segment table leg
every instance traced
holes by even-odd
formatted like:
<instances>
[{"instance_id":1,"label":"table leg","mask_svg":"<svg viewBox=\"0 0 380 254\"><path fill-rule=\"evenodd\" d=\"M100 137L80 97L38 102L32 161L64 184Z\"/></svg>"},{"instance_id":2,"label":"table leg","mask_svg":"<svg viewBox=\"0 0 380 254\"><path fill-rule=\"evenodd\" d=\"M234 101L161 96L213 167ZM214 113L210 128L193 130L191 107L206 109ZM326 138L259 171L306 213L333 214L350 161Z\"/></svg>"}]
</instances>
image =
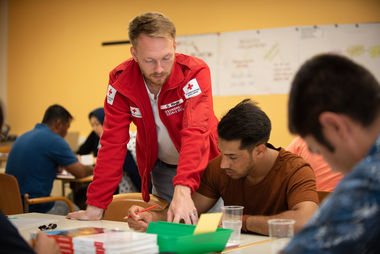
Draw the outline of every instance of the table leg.
<instances>
[{"instance_id":1,"label":"table leg","mask_svg":"<svg viewBox=\"0 0 380 254\"><path fill-rule=\"evenodd\" d=\"M65 197L65 181L63 180L61 181L62 187L62 196Z\"/></svg>"}]
</instances>

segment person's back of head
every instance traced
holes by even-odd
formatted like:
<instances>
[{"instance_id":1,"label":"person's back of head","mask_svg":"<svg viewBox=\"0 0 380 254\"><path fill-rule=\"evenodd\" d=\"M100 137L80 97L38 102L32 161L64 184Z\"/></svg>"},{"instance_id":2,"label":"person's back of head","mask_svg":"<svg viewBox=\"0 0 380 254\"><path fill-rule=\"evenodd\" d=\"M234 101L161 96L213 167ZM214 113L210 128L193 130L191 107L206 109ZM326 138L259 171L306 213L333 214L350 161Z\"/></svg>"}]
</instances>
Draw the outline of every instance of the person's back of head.
<instances>
[{"instance_id":1,"label":"person's back of head","mask_svg":"<svg viewBox=\"0 0 380 254\"><path fill-rule=\"evenodd\" d=\"M149 37L163 37L174 41L176 36L176 30L175 26L171 20L163 14L156 12L148 12L137 16L129 22L129 38L134 48L136 48L137 44L137 39L141 34L145 34Z\"/></svg>"},{"instance_id":2,"label":"person's back of head","mask_svg":"<svg viewBox=\"0 0 380 254\"><path fill-rule=\"evenodd\" d=\"M61 120L63 124L64 124L72 120L73 118L72 116L66 109L59 105L55 104L55 105L50 106L45 112L42 122L43 123L49 126L53 125L53 124L59 120Z\"/></svg>"},{"instance_id":3,"label":"person's back of head","mask_svg":"<svg viewBox=\"0 0 380 254\"><path fill-rule=\"evenodd\" d=\"M332 112L345 115L365 127L371 125L378 115L380 110L380 87L374 76L367 70L363 67L344 57L335 55L322 55L311 59L304 63L297 73L292 83L289 99L288 108L288 126L291 133L298 134L302 136L311 135L320 143L330 150L334 150L330 143L326 141L322 133L319 117L322 112Z\"/></svg>"},{"instance_id":4,"label":"person's back of head","mask_svg":"<svg viewBox=\"0 0 380 254\"><path fill-rule=\"evenodd\" d=\"M271 122L267 115L257 105L257 103L253 102L249 99L245 99L227 113L220 121L218 125L218 137L227 141L241 141L241 150L246 149L252 149L260 144L266 144L269 140L271 129Z\"/></svg>"}]
</instances>

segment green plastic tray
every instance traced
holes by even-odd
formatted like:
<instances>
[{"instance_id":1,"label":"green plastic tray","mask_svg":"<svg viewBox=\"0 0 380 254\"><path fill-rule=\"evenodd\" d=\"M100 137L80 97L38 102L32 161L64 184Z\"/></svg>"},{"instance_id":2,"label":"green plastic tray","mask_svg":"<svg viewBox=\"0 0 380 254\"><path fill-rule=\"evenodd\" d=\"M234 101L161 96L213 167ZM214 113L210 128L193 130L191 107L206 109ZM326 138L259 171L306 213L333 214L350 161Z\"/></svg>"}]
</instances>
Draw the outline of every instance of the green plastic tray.
<instances>
[{"instance_id":1,"label":"green plastic tray","mask_svg":"<svg viewBox=\"0 0 380 254\"><path fill-rule=\"evenodd\" d=\"M157 243L160 252L171 252L183 254L190 254L215 252L224 250L228 240L233 230L229 229L217 228L216 232L194 235L192 234L196 226L184 224L159 221L157 222L151 222L148 227L146 233L157 234Z\"/></svg>"}]
</instances>

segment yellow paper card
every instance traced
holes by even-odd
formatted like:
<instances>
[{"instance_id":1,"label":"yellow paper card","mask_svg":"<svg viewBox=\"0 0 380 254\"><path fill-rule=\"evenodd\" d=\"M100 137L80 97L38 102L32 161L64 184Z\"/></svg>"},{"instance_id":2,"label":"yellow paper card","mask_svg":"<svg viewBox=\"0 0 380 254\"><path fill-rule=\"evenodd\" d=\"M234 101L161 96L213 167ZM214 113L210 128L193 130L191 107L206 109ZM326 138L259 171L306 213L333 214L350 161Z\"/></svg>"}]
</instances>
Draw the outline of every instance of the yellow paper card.
<instances>
[{"instance_id":1,"label":"yellow paper card","mask_svg":"<svg viewBox=\"0 0 380 254\"><path fill-rule=\"evenodd\" d=\"M214 232L215 232L218 226L222 216L222 213L204 213L206 214L201 214L200 219L199 217L198 223L194 231L193 235L200 234Z\"/></svg>"}]
</instances>

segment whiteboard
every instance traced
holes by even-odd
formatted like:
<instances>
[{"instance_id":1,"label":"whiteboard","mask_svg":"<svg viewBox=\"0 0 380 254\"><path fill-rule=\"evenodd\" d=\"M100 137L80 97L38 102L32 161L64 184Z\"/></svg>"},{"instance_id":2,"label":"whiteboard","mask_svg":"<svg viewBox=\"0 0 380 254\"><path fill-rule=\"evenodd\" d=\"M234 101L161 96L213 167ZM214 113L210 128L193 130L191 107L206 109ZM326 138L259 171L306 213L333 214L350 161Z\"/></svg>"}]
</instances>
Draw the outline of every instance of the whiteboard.
<instances>
[{"instance_id":1,"label":"whiteboard","mask_svg":"<svg viewBox=\"0 0 380 254\"><path fill-rule=\"evenodd\" d=\"M245 31L226 33L220 34L220 46L219 65L220 75L219 94L224 95L259 94L288 93L288 85L292 77L298 62L297 57L297 50L291 50L297 47L298 42L296 29L287 28L285 29L271 29L256 31Z\"/></svg>"},{"instance_id":2,"label":"whiteboard","mask_svg":"<svg viewBox=\"0 0 380 254\"><path fill-rule=\"evenodd\" d=\"M369 23L365 24L356 24L334 25L292 27L240 31L197 35L177 36L177 52L195 56L204 60L210 66L213 92L213 96L248 95L279 94L285 94L289 92L291 82L300 65L308 59L317 55L329 53L343 55L364 66L380 81L380 23Z\"/></svg>"},{"instance_id":3,"label":"whiteboard","mask_svg":"<svg viewBox=\"0 0 380 254\"><path fill-rule=\"evenodd\" d=\"M177 46L176 52L197 57L203 60L207 63L210 68L211 73L212 87L213 94L215 95L215 91L219 91L217 79L218 81L218 49L219 41L218 34L213 34L194 35L184 36L179 36L176 38Z\"/></svg>"},{"instance_id":4,"label":"whiteboard","mask_svg":"<svg viewBox=\"0 0 380 254\"><path fill-rule=\"evenodd\" d=\"M302 63L310 58L320 54L331 53L345 56L367 68L376 78L380 82L380 23L374 24L367 24L333 25L310 28L310 30L319 31L310 36L300 36L300 62Z\"/></svg>"}]
</instances>

